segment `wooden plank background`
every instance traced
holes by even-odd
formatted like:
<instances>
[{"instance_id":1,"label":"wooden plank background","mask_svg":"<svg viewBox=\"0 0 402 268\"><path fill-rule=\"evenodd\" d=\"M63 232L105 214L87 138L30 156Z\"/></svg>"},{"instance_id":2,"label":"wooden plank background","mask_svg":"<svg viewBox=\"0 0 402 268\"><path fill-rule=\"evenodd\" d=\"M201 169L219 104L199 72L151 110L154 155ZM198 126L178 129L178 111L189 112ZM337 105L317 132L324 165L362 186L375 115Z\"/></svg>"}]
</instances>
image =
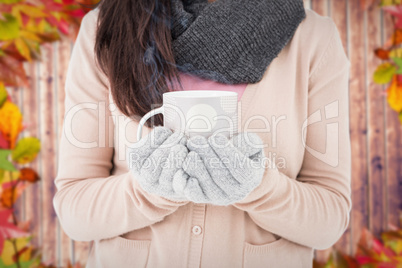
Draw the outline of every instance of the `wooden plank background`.
<instances>
[{"instance_id":1,"label":"wooden plank background","mask_svg":"<svg viewBox=\"0 0 402 268\"><path fill-rule=\"evenodd\" d=\"M349 228L335 246L350 254L354 253L362 228L367 227L377 235L388 228L388 224L398 225L402 206L402 128L395 112L390 109L384 97L381 93L385 88L374 84L371 78L373 72L380 61L373 56L373 49L381 45L390 35L392 28L390 16L374 6L364 11L360 9L359 0L306 0L304 5L322 15L331 17L338 27L346 53L351 61L350 91L350 131L352 142L352 177L353 207ZM42 140L42 150L38 159L32 165L41 175L41 182L28 188L18 202L18 213L21 220L31 220L32 231L35 235L33 242L43 249L44 259L60 267L66 265L67 261L85 263L88 253L89 243L75 242L68 238L61 228L52 206L52 200L55 190L53 181L56 174L58 145L64 112L64 85L66 72L73 44L71 41L64 39L59 42L51 44L42 48L43 61L25 65L29 77L30 89L8 88L14 101L18 104L24 115L25 121L28 125L24 135L36 136ZM330 250L316 251L316 258L322 260L328 256Z\"/></svg>"}]
</instances>

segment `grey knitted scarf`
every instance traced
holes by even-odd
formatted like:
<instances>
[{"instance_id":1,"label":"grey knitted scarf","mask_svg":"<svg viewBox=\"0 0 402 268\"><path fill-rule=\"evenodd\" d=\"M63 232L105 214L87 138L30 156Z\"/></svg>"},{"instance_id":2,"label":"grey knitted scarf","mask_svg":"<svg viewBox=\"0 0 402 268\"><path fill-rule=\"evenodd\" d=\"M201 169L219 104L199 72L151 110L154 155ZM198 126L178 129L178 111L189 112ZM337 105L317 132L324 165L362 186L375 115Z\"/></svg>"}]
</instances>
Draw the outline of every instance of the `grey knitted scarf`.
<instances>
[{"instance_id":1,"label":"grey knitted scarf","mask_svg":"<svg viewBox=\"0 0 402 268\"><path fill-rule=\"evenodd\" d=\"M260 81L267 67L289 41L300 23L306 15L302 0L220 0L210 3L206 0L172 0L172 28L173 50L178 70L210 80L214 80L226 84L253 83Z\"/></svg>"}]
</instances>

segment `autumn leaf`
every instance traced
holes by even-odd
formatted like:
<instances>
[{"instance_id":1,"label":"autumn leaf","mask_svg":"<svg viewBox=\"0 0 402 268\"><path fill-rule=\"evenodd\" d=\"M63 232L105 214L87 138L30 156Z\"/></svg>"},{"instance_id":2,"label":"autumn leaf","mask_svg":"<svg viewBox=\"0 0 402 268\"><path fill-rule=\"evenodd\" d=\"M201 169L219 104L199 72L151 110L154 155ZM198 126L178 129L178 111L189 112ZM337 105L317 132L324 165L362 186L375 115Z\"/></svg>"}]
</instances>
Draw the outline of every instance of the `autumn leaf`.
<instances>
[{"instance_id":1,"label":"autumn leaf","mask_svg":"<svg viewBox=\"0 0 402 268\"><path fill-rule=\"evenodd\" d=\"M10 14L5 13L3 16L5 18L5 22L4 20L0 20L0 31L1 33L0 40L11 40L17 38L19 35L19 24L17 18Z\"/></svg>"},{"instance_id":2,"label":"autumn leaf","mask_svg":"<svg viewBox=\"0 0 402 268\"><path fill-rule=\"evenodd\" d=\"M39 176L36 171L31 168L24 168L20 169L20 175L19 179L22 181L27 181L31 183L34 183L40 180Z\"/></svg>"},{"instance_id":3,"label":"autumn leaf","mask_svg":"<svg viewBox=\"0 0 402 268\"><path fill-rule=\"evenodd\" d=\"M42 41L41 40L36 34L36 33L25 30L21 30L20 35L20 36L25 38L26 39L38 42Z\"/></svg>"},{"instance_id":4,"label":"autumn leaf","mask_svg":"<svg viewBox=\"0 0 402 268\"><path fill-rule=\"evenodd\" d=\"M9 143L0 131L0 149L8 149L9 147Z\"/></svg>"},{"instance_id":5,"label":"autumn leaf","mask_svg":"<svg viewBox=\"0 0 402 268\"><path fill-rule=\"evenodd\" d=\"M380 5L381 6L397 5L401 4L402 0L381 0Z\"/></svg>"},{"instance_id":6,"label":"autumn leaf","mask_svg":"<svg viewBox=\"0 0 402 268\"><path fill-rule=\"evenodd\" d=\"M387 95L387 100L391 108L396 111L399 112L402 110L402 84L399 82L398 82L396 77L394 77L392 82L390 86L386 91Z\"/></svg>"},{"instance_id":7,"label":"autumn leaf","mask_svg":"<svg viewBox=\"0 0 402 268\"><path fill-rule=\"evenodd\" d=\"M15 146L16 140L19 134L23 127L22 124L22 115L18 107L13 103L7 100L0 109L0 131L9 143L12 150Z\"/></svg>"},{"instance_id":8,"label":"autumn leaf","mask_svg":"<svg viewBox=\"0 0 402 268\"><path fill-rule=\"evenodd\" d=\"M18 12L20 12L24 13L29 16L33 18L42 18L48 16L41 8L42 7L26 4L18 4L20 5L15 5L14 4L12 13L14 14Z\"/></svg>"},{"instance_id":9,"label":"autumn leaf","mask_svg":"<svg viewBox=\"0 0 402 268\"><path fill-rule=\"evenodd\" d=\"M387 62L378 66L375 72L374 71L373 79L375 83L380 84L385 84L391 81L392 78L396 71L396 67L392 64L388 62Z\"/></svg>"},{"instance_id":10,"label":"autumn leaf","mask_svg":"<svg viewBox=\"0 0 402 268\"><path fill-rule=\"evenodd\" d=\"M0 81L3 81L6 86L21 86L28 87L29 85L26 73L22 62L8 55L9 53L7 50L7 56L0 56Z\"/></svg>"},{"instance_id":11,"label":"autumn leaf","mask_svg":"<svg viewBox=\"0 0 402 268\"><path fill-rule=\"evenodd\" d=\"M10 155L11 151L9 150L0 149L0 169L10 171L14 171L16 170L12 163L8 160L8 156Z\"/></svg>"},{"instance_id":12,"label":"autumn leaf","mask_svg":"<svg viewBox=\"0 0 402 268\"><path fill-rule=\"evenodd\" d=\"M372 267L398 267L397 264L400 263L400 256L398 257L395 252L385 245L379 240L372 235L367 229L363 229L360 239L358 243L358 249L356 253L356 259L360 265L365 265L368 267L367 265L376 265Z\"/></svg>"},{"instance_id":13,"label":"autumn leaf","mask_svg":"<svg viewBox=\"0 0 402 268\"><path fill-rule=\"evenodd\" d=\"M398 5L393 5L391 6L387 6L383 7L383 10L389 13L397 19L395 23L395 27L398 28L402 28L402 6Z\"/></svg>"},{"instance_id":14,"label":"autumn leaf","mask_svg":"<svg viewBox=\"0 0 402 268\"><path fill-rule=\"evenodd\" d=\"M395 57L393 58L392 59L396 66L398 66L397 71L396 69L396 74L402 74L402 58Z\"/></svg>"},{"instance_id":15,"label":"autumn leaf","mask_svg":"<svg viewBox=\"0 0 402 268\"><path fill-rule=\"evenodd\" d=\"M13 209L4 209L4 210L0 210L0 252L2 252L2 257L6 247L4 245L5 240L9 238L15 238L26 237L30 234L24 231L23 231L19 228L10 222L10 219L12 216Z\"/></svg>"},{"instance_id":16,"label":"autumn leaf","mask_svg":"<svg viewBox=\"0 0 402 268\"><path fill-rule=\"evenodd\" d=\"M19 262L25 262L30 260L31 256L32 248L33 247L29 245L31 238L32 237L28 236L26 237L22 237L9 239L5 241L3 249L3 253L2 251L0 258L4 266L5 265L10 265L15 264L16 260L16 254L12 240L15 240L15 244L17 249ZM28 267L30 266L26 266L24 267Z\"/></svg>"},{"instance_id":17,"label":"autumn leaf","mask_svg":"<svg viewBox=\"0 0 402 268\"><path fill-rule=\"evenodd\" d=\"M397 49L392 49L390 52L389 56L390 58L394 58L397 57L402 58L402 48L395 48Z\"/></svg>"},{"instance_id":18,"label":"autumn leaf","mask_svg":"<svg viewBox=\"0 0 402 268\"><path fill-rule=\"evenodd\" d=\"M389 58L389 50L384 50L386 49L379 48L378 50L377 48L374 52L377 57L382 60L388 60Z\"/></svg>"},{"instance_id":19,"label":"autumn leaf","mask_svg":"<svg viewBox=\"0 0 402 268\"><path fill-rule=\"evenodd\" d=\"M16 181L18 180L20 176L20 172L19 170L11 171L6 171L2 170L4 171L0 174L0 184L4 184Z\"/></svg>"},{"instance_id":20,"label":"autumn leaf","mask_svg":"<svg viewBox=\"0 0 402 268\"><path fill-rule=\"evenodd\" d=\"M395 29L395 30L389 39L385 44L387 46L395 46L402 43L402 29Z\"/></svg>"},{"instance_id":21,"label":"autumn leaf","mask_svg":"<svg viewBox=\"0 0 402 268\"><path fill-rule=\"evenodd\" d=\"M11 153L13 161L14 161L20 164L25 164L30 162L34 160L40 150L40 143L39 139L32 137L25 137L21 139L20 139L17 144L15 148Z\"/></svg>"},{"instance_id":22,"label":"autumn leaf","mask_svg":"<svg viewBox=\"0 0 402 268\"><path fill-rule=\"evenodd\" d=\"M17 38L16 40L15 38L15 44L17 49L21 56L25 58L26 60L31 61L30 49L29 48L26 42L21 38Z\"/></svg>"},{"instance_id":23,"label":"autumn leaf","mask_svg":"<svg viewBox=\"0 0 402 268\"><path fill-rule=\"evenodd\" d=\"M1 203L3 207L11 209L13 207L14 203L16 200L17 199L14 194L15 193L15 189L11 188L7 188L9 189L3 189L5 190L1 191L0 202Z\"/></svg>"},{"instance_id":24,"label":"autumn leaf","mask_svg":"<svg viewBox=\"0 0 402 268\"><path fill-rule=\"evenodd\" d=\"M20 196L25 188L28 185L20 181L12 181L14 182L3 183L2 188L0 192L0 202L3 208L6 208L11 209L16 201Z\"/></svg>"},{"instance_id":25,"label":"autumn leaf","mask_svg":"<svg viewBox=\"0 0 402 268\"><path fill-rule=\"evenodd\" d=\"M0 81L0 107L2 107L2 106L7 99L8 95L7 91L3 82Z\"/></svg>"},{"instance_id":26,"label":"autumn leaf","mask_svg":"<svg viewBox=\"0 0 402 268\"><path fill-rule=\"evenodd\" d=\"M13 4L18 3L24 0L1 0L0 3L9 4Z\"/></svg>"},{"instance_id":27,"label":"autumn leaf","mask_svg":"<svg viewBox=\"0 0 402 268\"><path fill-rule=\"evenodd\" d=\"M397 255L402 256L402 230L399 230L395 231L388 231L381 234L381 237L384 242L384 244L393 250Z\"/></svg>"}]
</instances>

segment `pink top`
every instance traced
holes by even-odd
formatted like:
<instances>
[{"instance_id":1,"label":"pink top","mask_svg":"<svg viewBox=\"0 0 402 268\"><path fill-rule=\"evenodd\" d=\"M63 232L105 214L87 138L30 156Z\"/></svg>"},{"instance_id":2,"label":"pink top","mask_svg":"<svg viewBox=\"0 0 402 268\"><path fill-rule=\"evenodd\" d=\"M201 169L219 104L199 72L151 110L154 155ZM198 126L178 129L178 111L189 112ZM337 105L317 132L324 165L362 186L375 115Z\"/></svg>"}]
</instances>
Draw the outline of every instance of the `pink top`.
<instances>
[{"instance_id":1,"label":"pink top","mask_svg":"<svg viewBox=\"0 0 402 268\"><path fill-rule=\"evenodd\" d=\"M207 80L200 78L200 77L185 73L181 72L179 73L182 85L185 90L213 90L230 91L238 93L238 100L240 100L245 89L247 85L247 83L241 84L225 84L221 83L211 80ZM177 91L179 88L181 87L177 87Z\"/></svg>"}]
</instances>

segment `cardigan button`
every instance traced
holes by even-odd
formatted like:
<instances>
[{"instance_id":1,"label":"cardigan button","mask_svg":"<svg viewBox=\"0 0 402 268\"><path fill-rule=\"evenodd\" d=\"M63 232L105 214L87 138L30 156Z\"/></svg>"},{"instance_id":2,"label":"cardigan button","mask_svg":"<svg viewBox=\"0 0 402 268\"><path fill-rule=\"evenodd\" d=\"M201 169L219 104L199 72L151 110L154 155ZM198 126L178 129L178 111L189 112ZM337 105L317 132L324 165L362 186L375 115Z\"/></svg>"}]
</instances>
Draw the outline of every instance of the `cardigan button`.
<instances>
[{"instance_id":1,"label":"cardigan button","mask_svg":"<svg viewBox=\"0 0 402 268\"><path fill-rule=\"evenodd\" d=\"M202 228L201 227L196 225L196 227L195 225L192 229L193 234L198 235L200 235L202 231Z\"/></svg>"}]
</instances>

